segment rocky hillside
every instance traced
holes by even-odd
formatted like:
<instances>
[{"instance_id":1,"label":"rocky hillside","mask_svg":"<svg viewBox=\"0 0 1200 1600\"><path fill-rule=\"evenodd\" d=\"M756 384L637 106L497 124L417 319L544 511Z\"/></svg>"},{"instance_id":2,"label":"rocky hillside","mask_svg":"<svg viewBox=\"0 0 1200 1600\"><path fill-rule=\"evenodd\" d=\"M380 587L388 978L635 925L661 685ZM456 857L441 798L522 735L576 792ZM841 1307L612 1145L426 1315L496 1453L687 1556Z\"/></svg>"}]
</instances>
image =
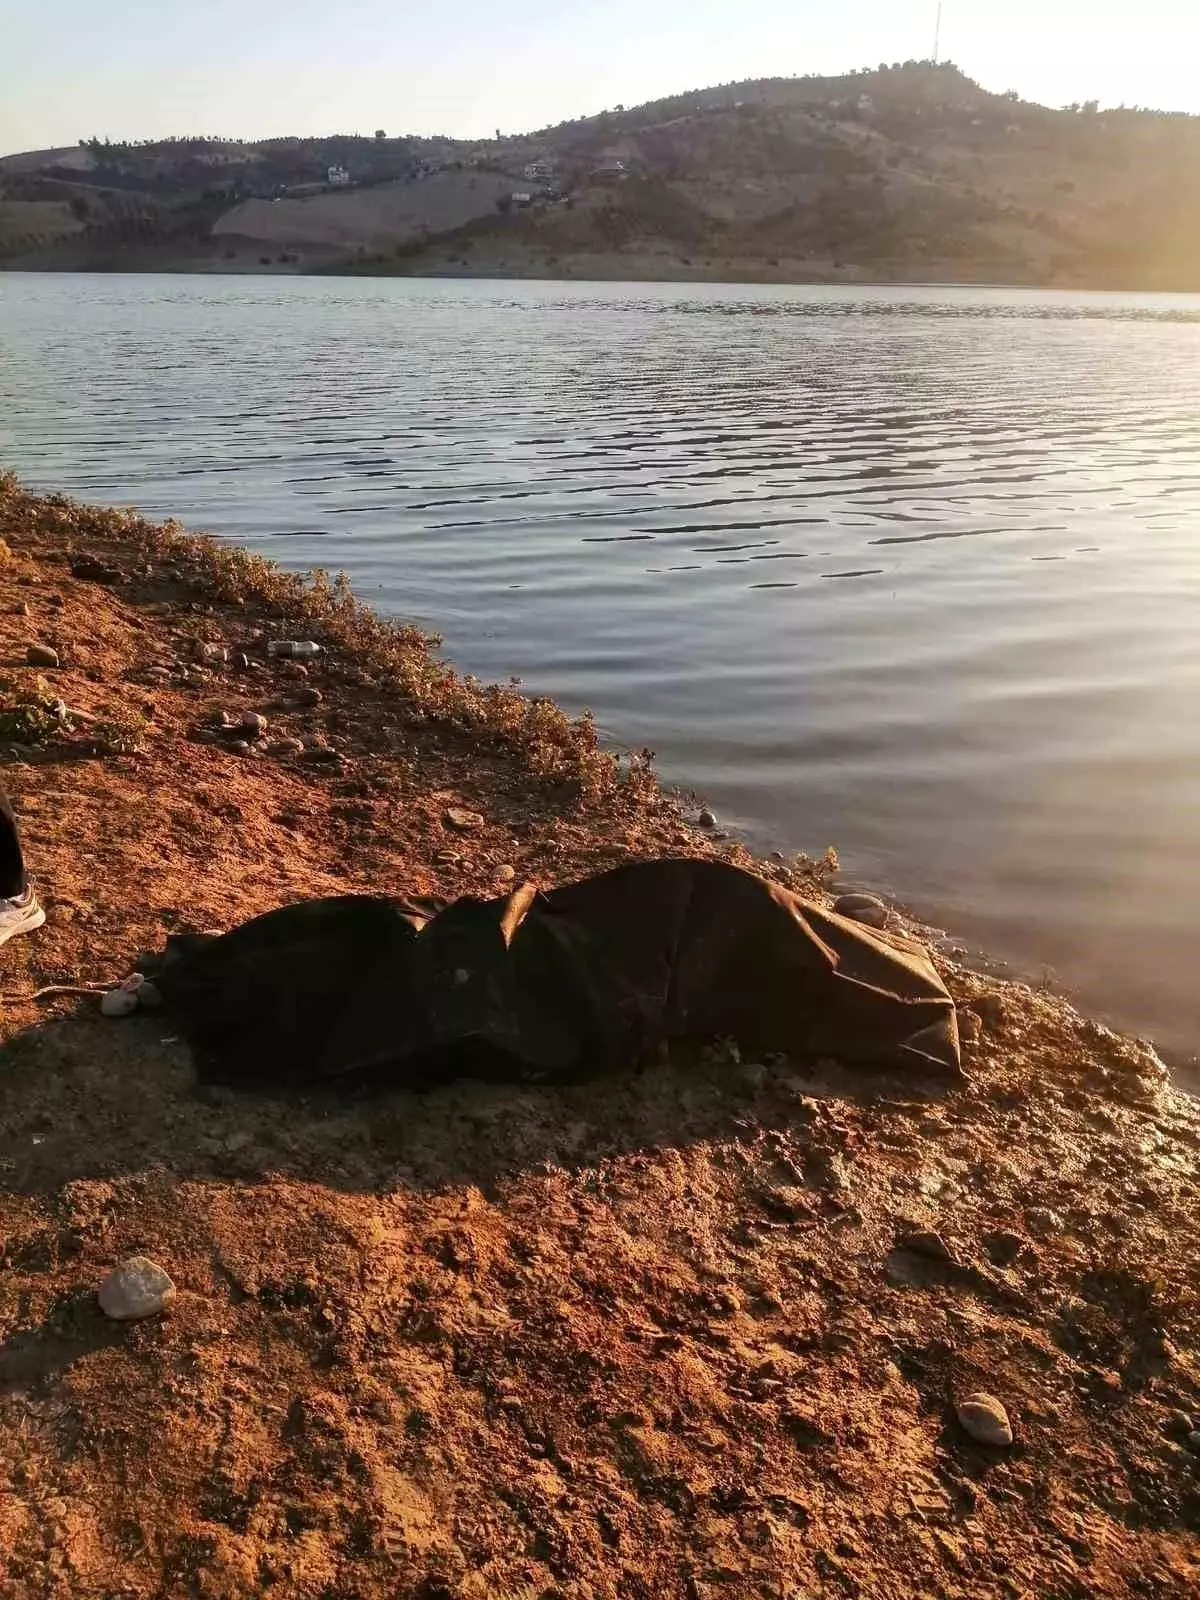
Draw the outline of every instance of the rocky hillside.
<instances>
[{"instance_id":1,"label":"rocky hillside","mask_svg":"<svg viewBox=\"0 0 1200 1600\"><path fill-rule=\"evenodd\" d=\"M782 78L730 85L586 118L521 137L479 141L370 137L233 142L186 140L35 153L0 161L0 261L10 267L402 272L781 280L950 279L1200 290L1200 118L1137 110L1051 109L985 91L950 64L911 63L834 78Z\"/></svg>"},{"instance_id":2,"label":"rocky hillside","mask_svg":"<svg viewBox=\"0 0 1200 1600\"><path fill-rule=\"evenodd\" d=\"M287 899L357 890L488 895L517 875L552 883L639 854L745 852L694 829L643 769L601 754L589 725L449 673L414 630L388 628L332 586L304 587L259 560L115 513L33 498L0 476L0 770L20 813L50 920L5 948L0 990L0 1598L59 1600L770 1600L1034 1600L1174 1600L1200 1592L1200 1109L1169 1084L1151 1049L1085 1020L1059 999L938 961L959 1008L966 1082L855 1072L833 1060L744 1060L725 1042L564 1090L464 1083L426 1095L272 1100L203 1089L162 1012L109 1021L85 989L120 976L169 932L229 925ZM119 1322L110 1272L140 1254L172 1280L163 1313ZM313 666L271 658L265 640L299 632L328 646ZM757 863L762 873L823 896L811 861ZM479 814L471 832L446 826L461 805Z\"/></svg>"}]
</instances>

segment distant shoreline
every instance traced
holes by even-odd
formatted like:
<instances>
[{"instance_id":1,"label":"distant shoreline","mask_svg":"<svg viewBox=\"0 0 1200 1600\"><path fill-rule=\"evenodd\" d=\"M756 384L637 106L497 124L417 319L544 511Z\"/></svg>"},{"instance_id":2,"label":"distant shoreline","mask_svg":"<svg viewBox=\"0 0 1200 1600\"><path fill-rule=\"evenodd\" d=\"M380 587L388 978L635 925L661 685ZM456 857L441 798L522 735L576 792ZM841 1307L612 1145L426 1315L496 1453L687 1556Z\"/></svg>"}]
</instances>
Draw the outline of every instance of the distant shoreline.
<instances>
[{"instance_id":1,"label":"distant shoreline","mask_svg":"<svg viewBox=\"0 0 1200 1600\"><path fill-rule=\"evenodd\" d=\"M372 270L334 266L233 266L192 261L173 264L125 264L114 267L38 265L0 260L0 276L134 277L146 276L224 278L385 279L449 282L476 281L588 284L705 284L731 287L950 290L989 290L1005 292L1200 297L1200 280L1190 287L1123 280L1107 282L952 276L894 276L800 273L785 277L746 268L743 272L702 273L689 269L650 271L622 258L612 258L613 271L597 270L601 263L588 262L589 272L516 270L497 265L466 268L421 264L410 270Z\"/></svg>"}]
</instances>

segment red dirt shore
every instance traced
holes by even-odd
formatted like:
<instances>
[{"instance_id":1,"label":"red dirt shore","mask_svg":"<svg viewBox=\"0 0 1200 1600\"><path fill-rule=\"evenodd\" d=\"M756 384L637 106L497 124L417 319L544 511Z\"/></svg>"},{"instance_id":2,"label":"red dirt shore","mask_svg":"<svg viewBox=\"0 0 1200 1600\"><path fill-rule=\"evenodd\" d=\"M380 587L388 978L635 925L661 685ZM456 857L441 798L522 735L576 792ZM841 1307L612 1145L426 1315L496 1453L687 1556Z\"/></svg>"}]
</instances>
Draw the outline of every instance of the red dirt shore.
<instances>
[{"instance_id":1,"label":"red dirt shore","mask_svg":"<svg viewBox=\"0 0 1200 1600\"><path fill-rule=\"evenodd\" d=\"M1200 1115L1146 1046L1086 1021L1061 1000L940 963L962 1015L968 1082L951 1089L809 1061L742 1061L728 1045L565 1090L463 1084L427 1095L283 1102L201 1090L164 1015L107 1022L88 996L35 993L117 978L170 931L226 926L286 900L352 889L418 894L496 893L513 876L557 883L638 854L744 852L693 830L640 761L614 763L585 722L451 675L420 635L372 619L335 586L307 588L253 558L127 516L34 497L0 477L0 775L15 799L49 922L0 957L0 1599L229 1600L733 1600L826 1597L1182 1597L1200 1590L1200 1398ZM105 1319L95 1289L112 1264L138 1251L167 1268L179 1292L165 1315L133 1325ZM973 1443L956 1417L956 1401L984 1389L1004 1402L1016 1437L1008 1450ZM266 640L301 635L329 647L311 671L267 658ZM219 731L220 713L266 718L260 738ZM805 862L757 867L823 893ZM24 664L35 645L55 650L58 668ZM478 812L482 825L456 831L449 810Z\"/></svg>"}]
</instances>

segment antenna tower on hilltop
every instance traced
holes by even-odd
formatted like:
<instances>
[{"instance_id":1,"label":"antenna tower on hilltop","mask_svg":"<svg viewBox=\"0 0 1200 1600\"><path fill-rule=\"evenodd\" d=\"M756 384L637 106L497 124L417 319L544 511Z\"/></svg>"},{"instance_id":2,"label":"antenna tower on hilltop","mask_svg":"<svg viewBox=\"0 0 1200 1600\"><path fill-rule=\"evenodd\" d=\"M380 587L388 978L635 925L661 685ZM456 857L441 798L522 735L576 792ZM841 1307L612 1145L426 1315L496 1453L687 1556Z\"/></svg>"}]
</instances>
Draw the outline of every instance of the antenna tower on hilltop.
<instances>
[{"instance_id":1,"label":"antenna tower on hilltop","mask_svg":"<svg viewBox=\"0 0 1200 1600\"><path fill-rule=\"evenodd\" d=\"M942 0L939 0L937 8L935 28L935 32L932 61L935 65L939 62L940 42L940 33L942 17Z\"/></svg>"}]
</instances>

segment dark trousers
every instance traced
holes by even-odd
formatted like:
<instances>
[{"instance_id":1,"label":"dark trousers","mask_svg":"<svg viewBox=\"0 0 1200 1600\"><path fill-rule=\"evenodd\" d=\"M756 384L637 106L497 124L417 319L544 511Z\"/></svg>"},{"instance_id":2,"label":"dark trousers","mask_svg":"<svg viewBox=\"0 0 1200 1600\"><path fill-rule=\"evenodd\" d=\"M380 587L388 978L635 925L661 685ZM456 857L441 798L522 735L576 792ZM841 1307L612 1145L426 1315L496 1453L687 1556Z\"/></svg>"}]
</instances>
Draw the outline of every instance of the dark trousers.
<instances>
[{"instance_id":1,"label":"dark trousers","mask_svg":"<svg viewBox=\"0 0 1200 1600\"><path fill-rule=\"evenodd\" d=\"M0 899L14 898L23 892L27 883L17 823L7 796L0 785Z\"/></svg>"}]
</instances>

